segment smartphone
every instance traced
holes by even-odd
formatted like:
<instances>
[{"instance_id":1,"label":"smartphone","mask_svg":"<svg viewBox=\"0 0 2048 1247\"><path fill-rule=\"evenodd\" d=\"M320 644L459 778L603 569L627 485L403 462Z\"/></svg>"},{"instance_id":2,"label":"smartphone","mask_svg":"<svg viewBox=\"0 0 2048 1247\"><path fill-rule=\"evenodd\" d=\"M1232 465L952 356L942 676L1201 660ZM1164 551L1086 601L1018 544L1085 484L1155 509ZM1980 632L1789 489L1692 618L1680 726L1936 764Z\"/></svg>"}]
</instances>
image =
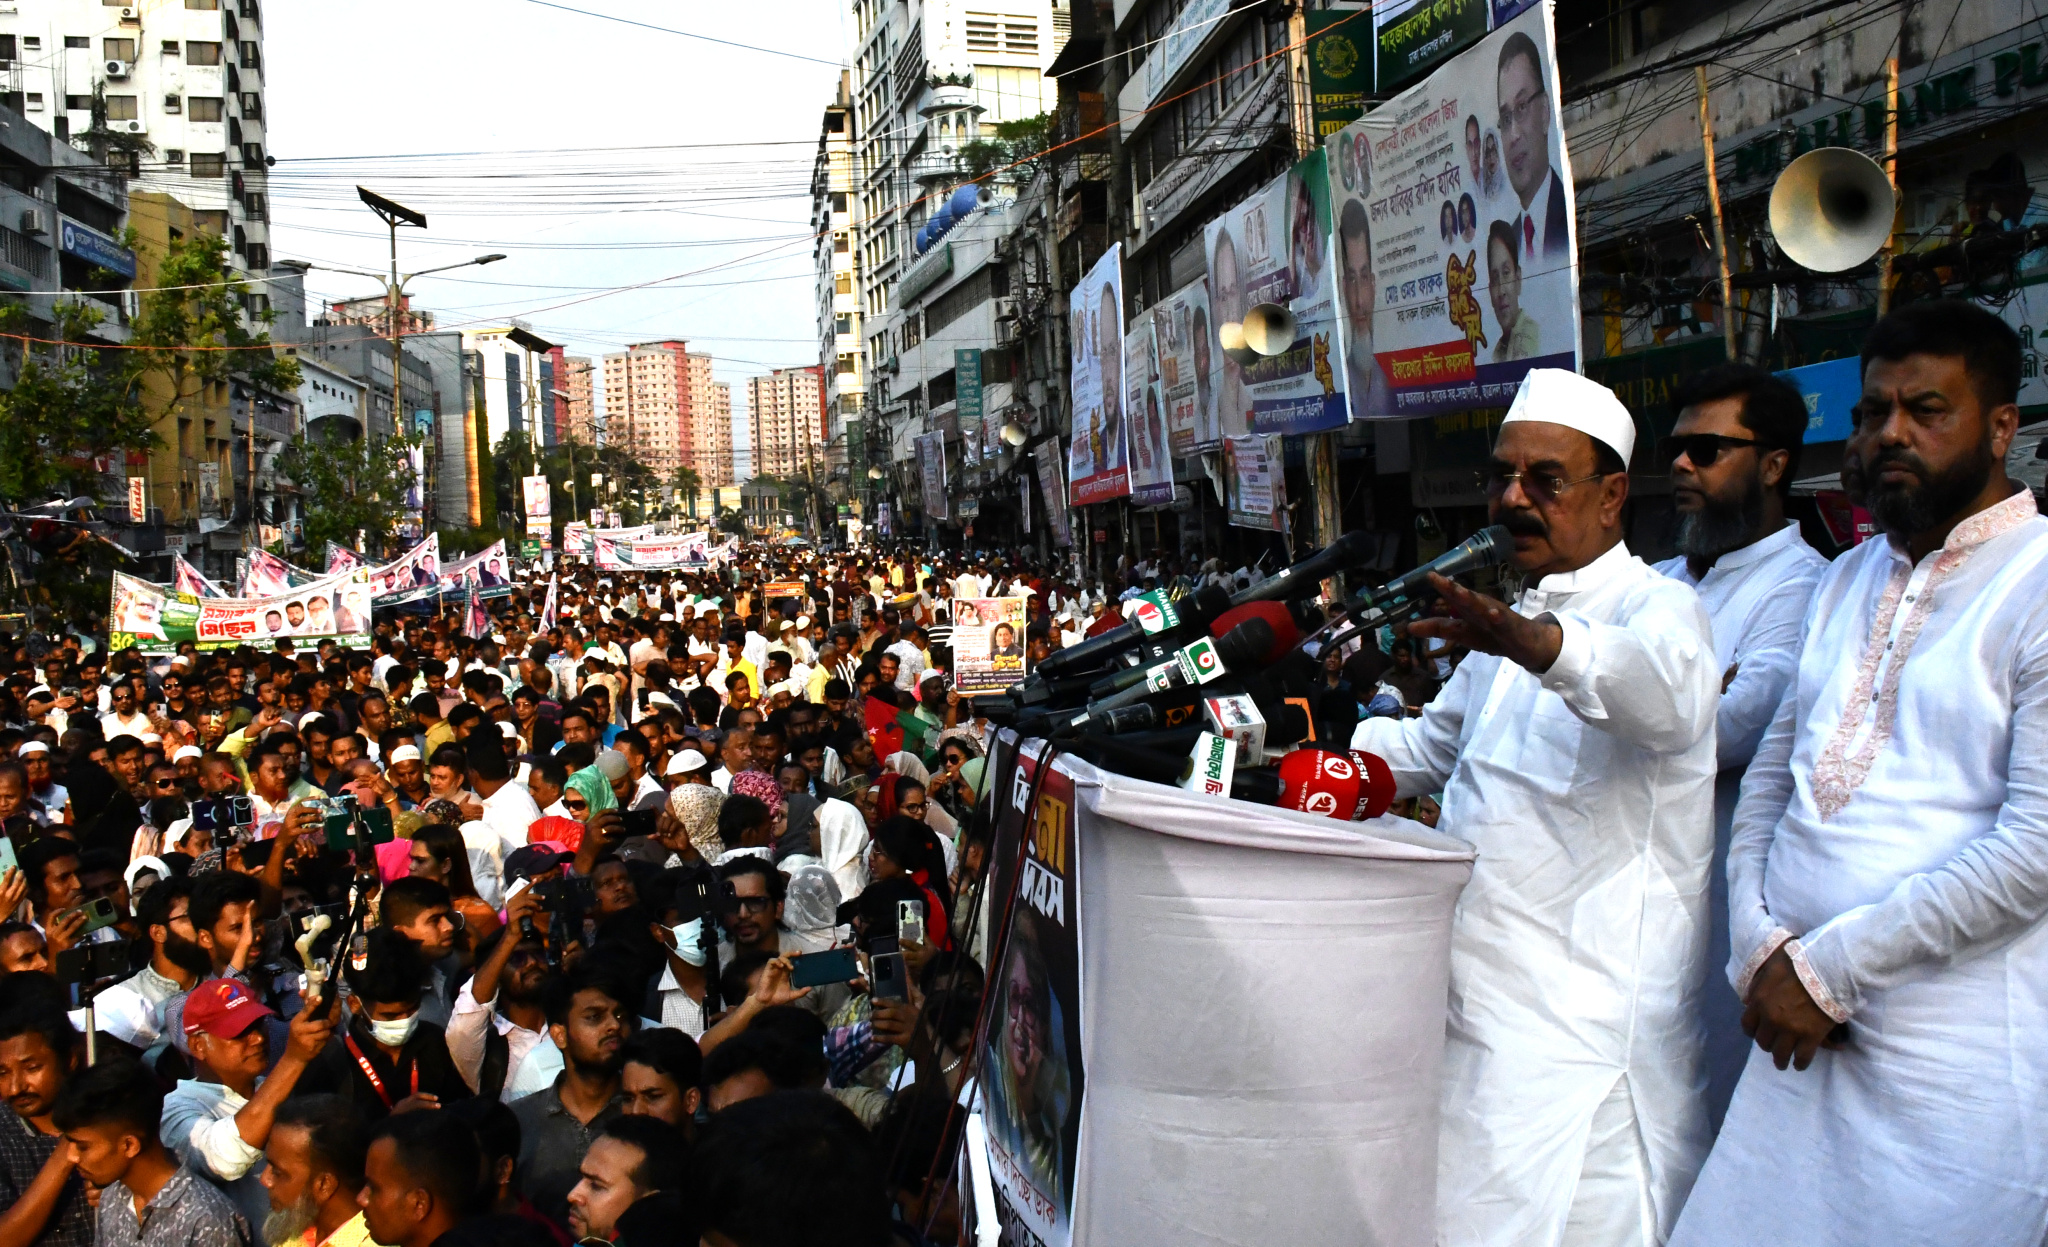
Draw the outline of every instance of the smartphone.
<instances>
[{"instance_id":1,"label":"smartphone","mask_svg":"<svg viewBox=\"0 0 2048 1247\"><path fill-rule=\"evenodd\" d=\"M622 810L621 817L626 837L642 836L652 838L655 834L660 811L656 809Z\"/></svg>"},{"instance_id":2,"label":"smartphone","mask_svg":"<svg viewBox=\"0 0 2048 1247\"><path fill-rule=\"evenodd\" d=\"M0 835L0 874L4 874L8 870L19 870L19 865L12 837L5 835Z\"/></svg>"},{"instance_id":3,"label":"smartphone","mask_svg":"<svg viewBox=\"0 0 2048 1247\"><path fill-rule=\"evenodd\" d=\"M848 981L859 976L860 970L857 955L852 948L839 948L796 956L793 960L791 986L799 988L818 986Z\"/></svg>"},{"instance_id":4,"label":"smartphone","mask_svg":"<svg viewBox=\"0 0 2048 1247\"><path fill-rule=\"evenodd\" d=\"M878 999L908 1001L907 969L902 954L898 952L890 952L871 956L871 995Z\"/></svg>"},{"instance_id":5,"label":"smartphone","mask_svg":"<svg viewBox=\"0 0 2048 1247\"><path fill-rule=\"evenodd\" d=\"M923 943L926 937L924 902L915 900L898 901L898 944Z\"/></svg>"},{"instance_id":6,"label":"smartphone","mask_svg":"<svg viewBox=\"0 0 2048 1247\"><path fill-rule=\"evenodd\" d=\"M322 826L328 850L346 852L355 849L355 820L353 812L341 806L335 798L315 803L324 813Z\"/></svg>"},{"instance_id":7,"label":"smartphone","mask_svg":"<svg viewBox=\"0 0 2048 1247\"><path fill-rule=\"evenodd\" d=\"M86 902L84 905L69 908L60 912L57 917L61 918L76 912L84 912L86 919L80 930L81 935L95 931L114 924L119 918L118 911L112 899L103 897Z\"/></svg>"},{"instance_id":8,"label":"smartphone","mask_svg":"<svg viewBox=\"0 0 2048 1247\"><path fill-rule=\"evenodd\" d=\"M244 795L227 797L229 821L235 827L249 827L255 825L256 817L252 799Z\"/></svg>"},{"instance_id":9,"label":"smartphone","mask_svg":"<svg viewBox=\"0 0 2048 1247\"><path fill-rule=\"evenodd\" d=\"M363 843L374 846L392 841L395 837L392 815L388 808L380 805L361 809L360 818Z\"/></svg>"}]
</instances>

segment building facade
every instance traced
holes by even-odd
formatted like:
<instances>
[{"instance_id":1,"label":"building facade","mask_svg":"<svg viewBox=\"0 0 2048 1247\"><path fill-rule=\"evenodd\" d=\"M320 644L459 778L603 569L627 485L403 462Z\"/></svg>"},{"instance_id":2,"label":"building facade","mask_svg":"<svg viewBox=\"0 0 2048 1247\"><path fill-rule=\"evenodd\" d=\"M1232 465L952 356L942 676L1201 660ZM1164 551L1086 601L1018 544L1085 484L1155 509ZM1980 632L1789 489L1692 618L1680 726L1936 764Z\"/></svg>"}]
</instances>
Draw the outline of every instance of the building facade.
<instances>
[{"instance_id":1,"label":"building facade","mask_svg":"<svg viewBox=\"0 0 2048 1247\"><path fill-rule=\"evenodd\" d=\"M843 470L848 458L848 425L857 440L866 386L858 256L852 227L855 190L853 159L853 115L850 73L842 73L837 97L825 109L813 175L812 208L820 362L826 380L824 401L827 413L823 452L826 464Z\"/></svg>"},{"instance_id":2,"label":"building facade","mask_svg":"<svg viewBox=\"0 0 2048 1247\"><path fill-rule=\"evenodd\" d=\"M720 415L718 389L712 378L713 359L707 354L690 352L682 339L633 344L625 351L604 356L601 384L607 444L624 448L666 482L683 466L693 469L704 487L730 484L732 456L729 397L724 417Z\"/></svg>"},{"instance_id":3,"label":"building facade","mask_svg":"<svg viewBox=\"0 0 2048 1247\"><path fill-rule=\"evenodd\" d=\"M168 194L191 208L197 227L229 239L236 267L259 276L271 266L268 201L261 0L198 0L120 5L94 0L18 0L0 8L0 61L5 61L0 103L59 140L131 172L137 190Z\"/></svg>"},{"instance_id":4,"label":"building facade","mask_svg":"<svg viewBox=\"0 0 2048 1247\"><path fill-rule=\"evenodd\" d=\"M747 379L747 407L752 475L782 478L804 475L821 467L821 452L826 415L822 366L777 369L766 375Z\"/></svg>"},{"instance_id":5,"label":"building facade","mask_svg":"<svg viewBox=\"0 0 2048 1247\"><path fill-rule=\"evenodd\" d=\"M598 362L588 357L564 356L561 378L562 386L567 395L565 402L567 434L586 445L603 445L602 419L595 403L599 390L594 383Z\"/></svg>"}]
</instances>

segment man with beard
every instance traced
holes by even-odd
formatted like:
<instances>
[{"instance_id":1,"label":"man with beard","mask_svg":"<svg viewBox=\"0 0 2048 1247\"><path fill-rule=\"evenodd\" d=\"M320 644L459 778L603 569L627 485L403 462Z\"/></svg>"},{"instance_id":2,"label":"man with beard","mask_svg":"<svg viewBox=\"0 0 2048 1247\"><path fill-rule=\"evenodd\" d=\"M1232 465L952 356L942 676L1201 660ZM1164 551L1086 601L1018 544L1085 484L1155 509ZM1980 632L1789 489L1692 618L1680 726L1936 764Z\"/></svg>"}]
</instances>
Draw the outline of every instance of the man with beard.
<instances>
[{"instance_id":1,"label":"man with beard","mask_svg":"<svg viewBox=\"0 0 2048 1247\"><path fill-rule=\"evenodd\" d=\"M1862 391L1844 456L1844 486L1870 509L1882 534L1835 560L1816 589L1795 681L1764 736L1745 782L1729 857L1731 977L1746 1006L1742 1025L1758 1041L1673 1243L2038 1243L2048 1211L2048 1128L2035 1110L2039 1068L2048 1055L2048 1003L2036 986L2048 975L2048 848L2039 829L2048 824L2048 597L2048 520L2003 469L2018 423L2022 343L2000 318L1971 303L1910 304L1876 324L1862 348Z\"/></svg>"},{"instance_id":2,"label":"man with beard","mask_svg":"<svg viewBox=\"0 0 2048 1247\"><path fill-rule=\"evenodd\" d=\"M1742 1008L1724 973L1729 949L1726 866L1733 815L1743 774L1798 665L1802 626L1813 591L1828 563L1802 539L1798 524L1785 518L1784 501L1797 466L1808 413L1794 387L1755 365L1730 363L1711 367L1681 383L1673 397L1680 412L1672 434L1659 445L1659 461L1671 463L1680 556L1656 565L1659 572L1695 587L1710 616L1723 689L1716 715L1717 764L1715 861L1710 874L1710 932L1703 982L1702 1013L1706 1024L1707 1108L1710 1128L1718 1129L1750 1048L1740 1026Z\"/></svg>"},{"instance_id":3,"label":"man with beard","mask_svg":"<svg viewBox=\"0 0 2048 1247\"><path fill-rule=\"evenodd\" d=\"M96 1029L142 1051L155 1046L164 1036L164 1007L172 998L190 989L212 970L211 958L199 944L189 913L194 881L187 877L174 875L158 882L142 894L136 918L151 946L150 962L132 976L101 991L94 999Z\"/></svg>"},{"instance_id":4,"label":"man with beard","mask_svg":"<svg viewBox=\"0 0 2048 1247\"><path fill-rule=\"evenodd\" d=\"M372 1243L357 1198L365 1183L368 1126L350 1103L334 1095L294 1097L278 1107L265 1151L266 1162L261 1179L269 1194L270 1211L262 1223L263 1241L271 1247L367 1247Z\"/></svg>"},{"instance_id":5,"label":"man with beard","mask_svg":"<svg viewBox=\"0 0 2048 1247\"><path fill-rule=\"evenodd\" d=\"M1443 793L1439 831L1472 842L1480 854L1453 923L1439 1158L1437 1240L1448 1247L1533 1243L1622 1247L1662 1242L1705 1151L1695 996L1704 955L1718 677L1707 615L1693 589L1658 574L1627 550L1621 525L1636 424L1611 390L1571 372L1535 368L1524 378L1481 477L1492 521L1508 528L1525 587L1513 606L1431 576L1448 615L1411 624L1413 636L1442 639L1471 651L1418 719L1367 718L1352 743L1387 760L1401 797Z\"/></svg>"},{"instance_id":6,"label":"man with beard","mask_svg":"<svg viewBox=\"0 0 2048 1247\"><path fill-rule=\"evenodd\" d=\"M588 966L553 984L546 1008L549 1038L562 1054L563 1068L551 1088L519 1099L511 1105L521 1129L521 1150L517 1169L520 1192L557 1225L566 1224L569 1193L581 1179L580 1167L591 1144L608 1123L622 1113L621 1080L624 1042L631 1037L637 1014L627 1001L637 1001L642 992L609 981Z\"/></svg>"}]
</instances>

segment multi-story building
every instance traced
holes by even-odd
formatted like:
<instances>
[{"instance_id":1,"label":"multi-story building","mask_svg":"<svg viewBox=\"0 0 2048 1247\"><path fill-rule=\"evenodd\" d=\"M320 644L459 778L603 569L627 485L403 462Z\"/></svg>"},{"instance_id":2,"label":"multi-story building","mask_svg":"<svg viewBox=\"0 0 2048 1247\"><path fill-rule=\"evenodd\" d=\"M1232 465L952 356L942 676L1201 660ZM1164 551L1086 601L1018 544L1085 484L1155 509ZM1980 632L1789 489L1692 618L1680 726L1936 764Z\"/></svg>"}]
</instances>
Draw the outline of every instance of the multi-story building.
<instances>
[{"instance_id":1,"label":"multi-story building","mask_svg":"<svg viewBox=\"0 0 2048 1247\"><path fill-rule=\"evenodd\" d=\"M731 383L714 382L714 419L722 421L727 431L726 460L729 464L727 483L743 483L751 474L751 442L746 423L746 412L734 412Z\"/></svg>"},{"instance_id":2,"label":"multi-story building","mask_svg":"<svg viewBox=\"0 0 2048 1247\"><path fill-rule=\"evenodd\" d=\"M0 58L7 66L0 102L42 130L133 175L136 189L169 194L191 209L197 226L230 239L234 265L256 275L270 267L261 0L191 0L123 5L94 0L17 0L0 8ZM252 302L265 305L260 291Z\"/></svg>"},{"instance_id":3,"label":"multi-story building","mask_svg":"<svg viewBox=\"0 0 2048 1247\"><path fill-rule=\"evenodd\" d=\"M565 356L559 380L566 393L566 434L586 445L602 445L602 418L596 406L598 388L593 384L598 362L588 357Z\"/></svg>"},{"instance_id":4,"label":"multi-story building","mask_svg":"<svg viewBox=\"0 0 2048 1247\"><path fill-rule=\"evenodd\" d=\"M516 434L523 441L540 441L545 429L544 417L555 401L542 383L542 367L554 345L534 336L524 322L514 320L509 326L462 331L463 349L476 356L480 369L484 440L483 453L489 455L508 434Z\"/></svg>"},{"instance_id":5,"label":"multi-story building","mask_svg":"<svg viewBox=\"0 0 2048 1247\"><path fill-rule=\"evenodd\" d=\"M743 485L755 476L751 422L752 393L750 388L743 389L741 409L733 413L732 419L733 475L735 483Z\"/></svg>"},{"instance_id":6,"label":"multi-story building","mask_svg":"<svg viewBox=\"0 0 2048 1247\"><path fill-rule=\"evenodd\" d=\"M730 483L731 460L730 414L720 418L710 355L690 352L682 339L633 344L626 351L603 356L602 391L607 443L627 450L666 482L680 467L691 467L704 487Z\"/></svg>"},{"instance_id":7,"label":"multi-story building","mask_svg":"<svg viewBox=\"0 0 2048 1247\"><path fill-rule=\"evenodd\" d=\"M779 370L747 380L749 427L753 475L783 478L802 475L821 467L819 453L825 419L823 369L817 365Z\"/></svg>"},{"instance_id":8,"label":"multi-story building","mask_svg":"<svg viewBox=\"0 0 2048 1247\"><path fill-rule=\"evenodd\" d=\"M690 354L688 360L692 399L688 433L691 457L687 462L699 475L700 483L714 488L734 484L733 467L732 408L729 385L712 380L713 360L710 355Z\"/></svg>"},{"instance_id":9,"label":"multi-story building","mask_svg":"<svg viewBox=\"0 0 2048 1247\"><path fill-rule=\"evenodd\" d=\"M820 362L826 378L824 400L827 412L823 456L828 469L844 469L850 456L848 426L858 442L866 376L861 320L857 249L851 241L855 185L853 169L853 115L850 72L842 72L837 97L825 109L813 175L812 208Z\"/></svg>"}]
</instances>

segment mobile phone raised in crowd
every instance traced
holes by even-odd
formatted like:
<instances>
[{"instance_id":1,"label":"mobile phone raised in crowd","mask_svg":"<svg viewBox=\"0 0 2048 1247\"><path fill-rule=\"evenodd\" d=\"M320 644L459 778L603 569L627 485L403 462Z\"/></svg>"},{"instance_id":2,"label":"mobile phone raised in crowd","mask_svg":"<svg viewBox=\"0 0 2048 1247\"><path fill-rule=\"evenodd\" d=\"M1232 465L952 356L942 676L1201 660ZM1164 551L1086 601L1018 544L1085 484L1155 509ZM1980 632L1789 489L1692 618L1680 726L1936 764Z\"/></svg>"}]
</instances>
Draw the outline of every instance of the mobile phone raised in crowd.
<instances>
[{"instance_id":1,"label":"mobile phone raised in crowd","mask_svg":"<svg viewBox=\"0 0 2048 1247\"><path fill-rule=\"evenodd\" d=\"M852 948L836 948L797 956L792 959L791 985L799 989L849 981L860 974L858 957Z\"/></svg>"},{"instance_id":2,"label":"mobile phone raised in crowd","mask_svg":"<svg viewBox=\"0 0 2048 1247\"><path fill-rule=\"evenodd\" d=\"M88 901L83 904L60 911L57 917L61 918L82 911L85 915L85 922L79 931L82 935L110 926L118 921L119 913L112 899L103 897Z\"/></svg>"},{"instance_id":3,"label":"mobile phone raised in crowd","mask_svg":"<svg viewBox=\"0 0 2048 1247\"><path fill-rule=\"evenodd\" d=\"M907 969L901 952L889 952L871 956L871 995L877 999L908 1001Z\"/></svg>"},{"instance_id":4,"label":"mobile phone raised in crowd","mask_svg":"<svg viewBox=\"0 0 2048 1247\"><path fill-rule=\"evenodd\" d=\"M898 901L898 944L923 943L926 935L924 902L916 900Z\"/></svg>"},{"instance_id":5,"label":"mobile phone raised in crowd","mask_svg":"<svg viewBox=\"0 0 2048 1247\"><path fill-rule=\"evenodd\" d=\"M7 870L19 870L19 865L12 837L7 835L0 835L0 875L4 875Z\"/></svg>"},{"instance_id":6,"label":"mobile phone raised in crowd","mask_svg":"<svg viewBox=\"0 0 2048 1247\"><path fill-rule=\"evenodd\" d=\"M237 795L226 798L230 825L237 827L252 827L256 821L256 815L252 799L245 795Z\"/></svg>"}]
</instances>

